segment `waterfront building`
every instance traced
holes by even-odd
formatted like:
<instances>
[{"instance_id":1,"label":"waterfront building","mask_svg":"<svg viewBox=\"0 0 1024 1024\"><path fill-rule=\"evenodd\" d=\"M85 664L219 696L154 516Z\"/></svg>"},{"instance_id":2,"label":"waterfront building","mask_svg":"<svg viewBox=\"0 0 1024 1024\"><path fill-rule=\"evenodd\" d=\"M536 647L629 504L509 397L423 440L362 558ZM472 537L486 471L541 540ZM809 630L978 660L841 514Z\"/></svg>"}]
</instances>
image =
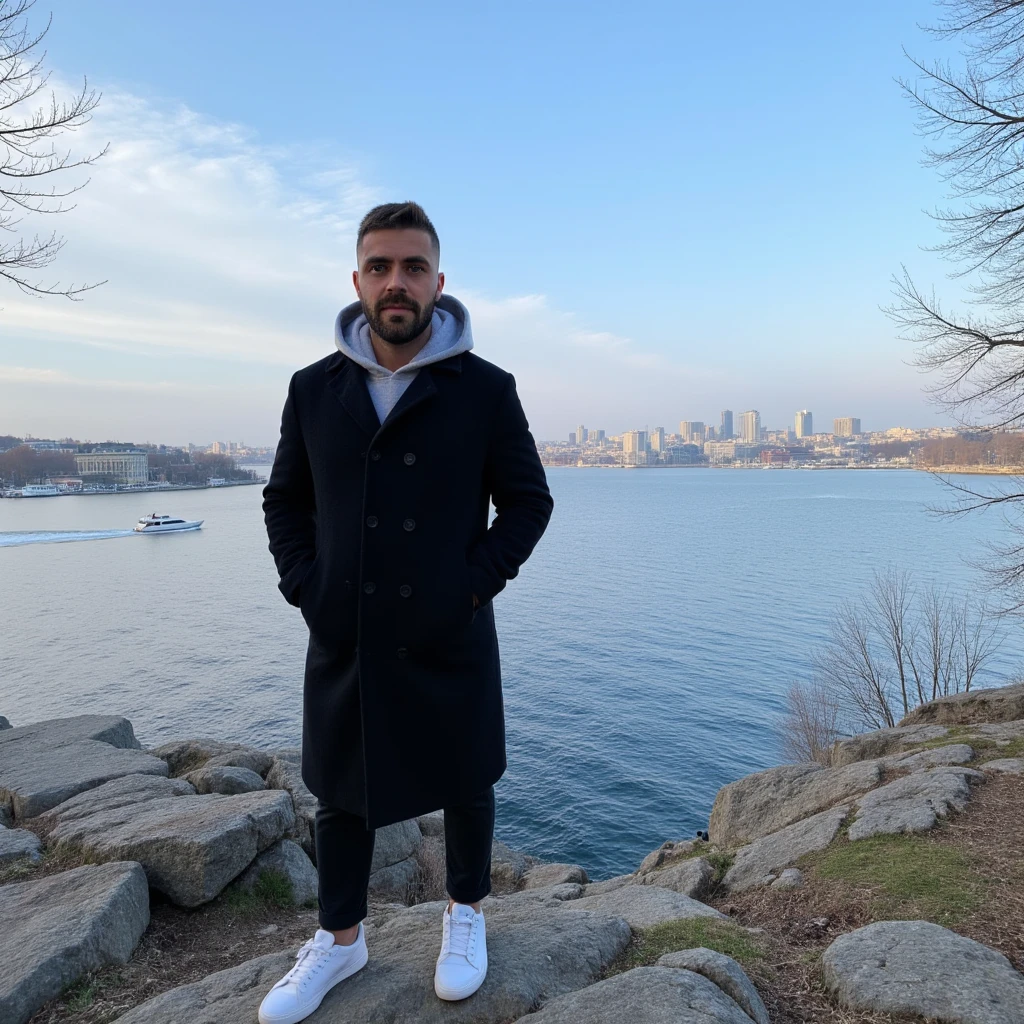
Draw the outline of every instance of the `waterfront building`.
<instances>
[{"instance_id":1,"label":"waterfront building","mask_svg":"<svg viewBox=\"0 0 1024 1024\"><path fill-rule=\"evenodd\" d=\"M704 441L716 440L716 431L713 425L709 424L706 424L704 430Z\"/></svg>"},{"instance_id":2,"label":"waterfront building","mask_svg":"<svg viewBox=\"0 0 1024 1024\"><path fill-rule=\"evenodd\" d=\"M74 456L77 472L83 478L94 476L111 476L117 484L138 485L148 483L148 457L146 453L137 449L120 450L106 449L99 449L91 453Z\"/></svg>"},{"instance_id":3,"label":"waterfront building","mask_svg":"<svg viewBox=\"0 0 1024 1024\"><path fill-rule=\"evenodd\" d=\"M755 443L761 440L761 425L759 412L756 410L749 410L742 413L740 419L740 437L742 441Z\"/></svg>"},{"instance_id":4,"label":"waterfront building","mask_svg":"<svg viewBox=\"0 0 1024 1024\"><path fill-rule=\"evenodd\" d=\"M860 418L850 417L843 417L834 419L834 427L833 432L836 437L849 437L861 434L861 422Z\"/></svg>"},{"instance_id":5,"label":"waterfront building","mask_svg":"<svg viewBox=\"0 0 1024 1024\"><path fill-rule=\"evenodd\" d=\"M651 432L650 447L652 451L661 452L665 451L665 431L664 427L657 427Z\"/></svg>"},{"instance_id":6,"label":"waterfront building","mask_svg":"<svg viewBox=\"0 0 1024 1024\"><path fill-rule=\"evenodd\" d=\"M721 425L719 433L719 439L725 441L731 440L734 436L733 421L733 411L724 409L721 413Z\"/></svg>"},{"instance_id":7,"label":"waterfront building","mask_svg":"<svg viewBox=\"0 0 1024 1024\"><path fill-rule=\"evenodd\" d=\"M622 436L623 450L623 464L628 465L647 465L647 455L648 439L646 431L633 430L624 432Z\"/></svg>"},{"instance_id":8,"label":"waterfront building","mask_svg":"<svg viewBox=\"0 0 1024 1024\"><path fill-rule=\"evenodd\" d=\"M704 446L704 453L708 458L712 465L718 465L730 462L735 458L735 451L736 445L734 441L730 440L707 441Z\"/></svg>"},{"instance_id":9,"label":"waterfront building","mask_svg":"<svg viewBox=\"0 0 1024 1024\"><path fill-rule=\"evenodd\" d=\"M798 439L812 435L814 433L813 426L813 417L811 412L807 410L801 410L796 413L795 422L795 437Z\"/></svg>"},{"instance_id":10,"label":"waterfront building","mask_svg":"<svg viewBox=\"0 0 1024 1024\"><path fill-rule=\"evenodd\" d=\"M704 440L704 423L700 421L681 421L679 433L682 439L685 443L693 443L702 444Z\"/></svg>"}]
</instances>

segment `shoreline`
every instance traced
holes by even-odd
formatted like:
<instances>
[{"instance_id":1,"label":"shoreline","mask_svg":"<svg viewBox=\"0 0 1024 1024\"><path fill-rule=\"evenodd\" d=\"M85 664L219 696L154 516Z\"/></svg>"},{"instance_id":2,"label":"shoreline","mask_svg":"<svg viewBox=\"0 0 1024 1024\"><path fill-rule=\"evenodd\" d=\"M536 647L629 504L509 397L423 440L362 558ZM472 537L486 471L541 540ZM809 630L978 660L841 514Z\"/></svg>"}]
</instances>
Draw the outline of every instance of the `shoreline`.
<instances>
[{"instance_id":1,"label":"shoreline","mask_svg":"<svg viewBox=\"0 0 1024 1024\"><path fill-rule=\"evenodd\" d=\"M0 499L14 500L28 497L35 498L45 498L75 496L106 496L191 490L220 489L239 486L262 485L266 483L266 479L260 480L227 481L223 484L211 485L207 484L197 485L180 484L176 485L150 485L139 487L127 487L115 490L64 491L54 495L34 495L28 496L18 493L11 493L7 494L0 492Z\"/></svg>"}]
</instances>

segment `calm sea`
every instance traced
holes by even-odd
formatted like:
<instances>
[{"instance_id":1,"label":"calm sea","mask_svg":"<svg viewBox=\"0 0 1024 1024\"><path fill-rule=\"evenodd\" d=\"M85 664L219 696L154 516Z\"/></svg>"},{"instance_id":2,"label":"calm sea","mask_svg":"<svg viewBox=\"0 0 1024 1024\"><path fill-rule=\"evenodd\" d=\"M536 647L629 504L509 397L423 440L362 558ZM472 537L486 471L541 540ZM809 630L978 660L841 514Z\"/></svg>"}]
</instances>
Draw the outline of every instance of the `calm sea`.
<instances>
[{"instance_id":1,"label":"calm sea","mask_svg":"<svg viewBox=\"0 0 1024 1024\"><path fill-rule=\"evenodd\" d=\"M547 471L557 507L549 529L524 571L495 602L505 679L510 768L499 785L499 837L537 855L585 864L595 878L633 869L642 856L666 839L690 836L705 825L715 793L725 782L781 761L777 729L790 681L807 675L811 650L822 640L837 602L865 594L874 569L894 565L962 591L979 586L963 559L984 555L983 542L1003 536L1001 520L991 513L955 520L926 510L950 500L941 483L913 471L551 470ZM144 745L200 734L267 746L298 745L305 634L301 616L281 599L265 539L258 486L213 490L0 501L0 711L15 724L81 712L126 714ZM201 532L153 538L127 533L137 518L154 509L206 522ZM1024 662L1020 630L1007 623L1008 637L986 681L998 682Z\"/></svg>"}]
</instances>

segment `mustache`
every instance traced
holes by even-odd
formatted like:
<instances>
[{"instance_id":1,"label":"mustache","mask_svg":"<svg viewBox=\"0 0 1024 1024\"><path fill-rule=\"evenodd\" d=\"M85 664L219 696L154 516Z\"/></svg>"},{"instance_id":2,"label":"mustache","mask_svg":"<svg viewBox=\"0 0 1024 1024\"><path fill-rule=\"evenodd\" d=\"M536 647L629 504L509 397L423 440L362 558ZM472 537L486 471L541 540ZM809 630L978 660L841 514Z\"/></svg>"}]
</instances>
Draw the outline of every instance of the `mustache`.
<instances>
[{"instance_id":1,"label":"mustache","mask_svg":"<svg viewBox=\"0 0 1024 1024\"><path fill-rule=\"evenodd\" d=\"M414 312L418 312L419 308L417 304L404 300L387 298L383 298L376 304L376 311L379 315L386 307L403 308Z\"/></svg>"}]
</instances>

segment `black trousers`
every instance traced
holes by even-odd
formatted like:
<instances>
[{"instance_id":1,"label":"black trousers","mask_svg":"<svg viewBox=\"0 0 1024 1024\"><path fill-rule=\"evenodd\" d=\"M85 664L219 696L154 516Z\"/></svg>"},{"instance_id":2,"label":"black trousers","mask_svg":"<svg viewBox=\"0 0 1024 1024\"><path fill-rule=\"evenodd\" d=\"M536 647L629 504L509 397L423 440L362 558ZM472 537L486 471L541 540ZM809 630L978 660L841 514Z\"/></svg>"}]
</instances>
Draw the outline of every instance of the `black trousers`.
<instances>
[{"instance_id":1,"label":"black trousers","mask_svg":"<svg viewBox=\"0 0 1024 1024\"><path fill-rule=\"evenodd\" d=\"M375 830L367 829L365 818L320 802L315 815L315 834L319 888L319 922L322 929L336 931L355 926L366 917L368 884L374 848ZM449 895L458 903L469 904L483 899L490 891L491 851L495 817L495 804L493 786L464 804L444 808L444 819L446 854L446 887Z\"/></svg>"}]
</instances>

